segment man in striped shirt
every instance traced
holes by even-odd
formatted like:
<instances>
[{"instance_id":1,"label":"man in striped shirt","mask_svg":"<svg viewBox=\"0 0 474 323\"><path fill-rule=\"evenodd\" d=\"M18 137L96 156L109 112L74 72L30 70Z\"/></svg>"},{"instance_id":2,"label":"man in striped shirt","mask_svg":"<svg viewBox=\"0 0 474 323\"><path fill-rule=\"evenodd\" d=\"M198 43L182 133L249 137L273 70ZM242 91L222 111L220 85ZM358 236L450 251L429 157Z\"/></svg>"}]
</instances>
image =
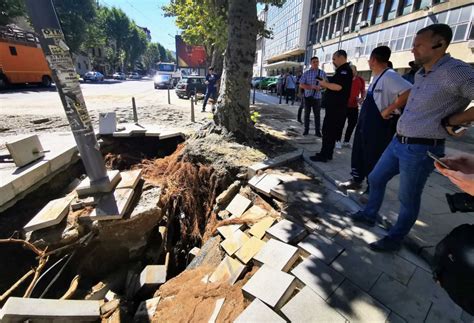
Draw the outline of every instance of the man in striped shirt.
<instances>
[{"instance_id":1,"label":"man in striped shirt","mask_svg":"<svg viewBox=\"0 0 474 323\"><path fill-rule=\"evenodd\" d=\"M406 105L397 125L397 133L383 154L368 178L370 189L369 201L364 209L352 215L354 221L363 222L371 226L375 225L377 214L383 202L386 185L395 175L400 174L399 196L400 208L397 221L384 238L371 244L370 248L377 251L393 251L400 248L402 240L409 232L416 221L419 213L422 192L428 177L434 168L433 161L426 153L430 152L439 156L444 154L444 140L449 136L442 123L444 118L463 111L474 98L474 69L469 65L457 59L453 58L446 52L452 38L452 30L447 24L432 24L418 31L412 49L416 63L423 67L415 74L415 82L411 91ZM393 111L390 106L381 112L383 118L388 118Z\"/></svg>"}]
</instances>

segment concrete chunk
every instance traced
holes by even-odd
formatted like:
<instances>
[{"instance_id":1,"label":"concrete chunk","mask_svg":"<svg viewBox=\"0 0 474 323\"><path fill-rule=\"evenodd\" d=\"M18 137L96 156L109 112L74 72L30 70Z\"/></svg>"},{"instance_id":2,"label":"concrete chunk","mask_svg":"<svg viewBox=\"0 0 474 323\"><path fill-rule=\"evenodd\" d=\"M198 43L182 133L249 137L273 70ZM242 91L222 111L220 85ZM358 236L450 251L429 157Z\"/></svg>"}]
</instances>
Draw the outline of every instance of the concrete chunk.
<instances>
[{"instance_id":1,"label":"concrete chunk","mask_svg":"<svg viewBox=\"0 0 474 323\"><path fill-rule=\"evenodd\" d=\"M224 225L217 228L217 230L225 239L230 238L232 237L234 232L242 228L243 226L243 224L230 224L228 225Z\"/></svg>"},{"instance_id":2,"label":"concrete chunk","mask_svg":"<svg viewBox=\"0 0 474 323\"><path fill-rule=\"evenodd\" d=\"M159 302L161 298L159 297L154 297L156 298L149 299L145 301L141 302L134 316L134 322L138 322L142 323L149 322L153 322L153 318L158 306Z\"/></svg>"},{"instance_id":3,"label":"concrete chunk","mask_svg":"<svg viewBox=\"0 0 474 323\"><path fill-rule=\"evenodd\" d=\"M320 322L338 322L345 323L346 319L334 309L329 306L320 296L315 293L306 285L302 290L287 303L281 310L284 315L292 322L311 322L315 321Z\"/></svg>"},{"instance_id":4,"label":"concrete chunk","mask_svg":"<svg viewBox=\"0 0 474 323\"><path fill-rule=\"evenodd\" d=\"M344 277L336 271L314 256L310 256L291 271L292 274L309 287L321 297L326 300L332 293L343 281Z\"/></svg>"},{"instance_id":5,"label":"concrete chunk","mask_svg":"<svg viewBox=\"0 0 474 323\"><path fill-rule=\"evenodd\" d=\"M327 264L329 264L345 249L339 245L335 242L321 235L313 233L309 235L302 241L298 243L298 247L307 255L311 255L315 256L323 261Z\"/></svg>"},{"instance_id":6,"label":"concrete chunk","mask_svg":"<svg viewBox=\"0 0 474 323\"><path fill-rule=\"evenodd\" d=\"M287 301L295 289L296 281L293 276L275 269L267 265L263 265L250 279L242 288L243 291L252 298L258 298L274 309L280 309L283 304Z\"/></svg>"},{"instance_id":7,"label":"concrete chunk","mask_svg":"<svg viewBox=\"0 0 474 323\"><path fill-rule=\"evenodd\" d=\"M251 206L248 210L244 212L240 218L242 219L256 221L260 220L267 216L268 212L260 207L256 205Z\"/></svg>"},{"instance_id":8,"label":"concrete chunk","mask_svg":"<svg viewBox=\"0 0 474 323\"><path fill-rule=\"evenodd\" d=\"M76 189L76 191L79 197L84 197L88 196L92 194L96 194L99 192L110 192L117 184L121 178L120 172L117 170L110 170L112 171L107 171L107 175L109 179L109 183L97 184L92 187L88 176L80 183Z\"/></svg>"},{"instance_id":9,"label":"concrete chunk","mask_svg":"<svg viewBox=\"0 0 474 323\"><path fill-rule=\"evenodd\" d=\"M140 289L148 291L149 290L155 289L160 285L166 283L167 271L167 266L163 265L147 265L141 273L139 279Z\"/></svg>"},{"instance_id":10,"label":"concrete chunk","mask_svg":"<svg viewBox=\"0 0 474 323\"><path fill-rule=\"evenodd\" d=\"M239 217L249 208L252 203L250 200L243 196L239 194L237 194L234 198L229 204L226 208L226 210L230 212L233 216Z\"/></svg>"},{"instance_id":11,"label":"concrete chunk","mask_svg":"<svg viewBox=\"0 0 474 323\"><path fill-rule=\"evenodd\" d=\"M27 135L20 138L14 141L6 142L6 146L17 167L21 167L43 157L44 155L44 150L37 135Z\"/></svg>"},{"instance_id":12,"label":"concrete chunk","mask_svg":"<svg viewBox=\"0 0 474 323\"><path fill-rule=\"evenodd\" d=\"M20 322L28 320L43 320L82 321L87 322L92 321L96 321L100 319L100 301L90 300L66 300L44 299L29 298L9 297L1 311L0 322Z\"/></svg>"},{"instance_id":13,"label":"concrete chunk","mask_svg":"<svg viewBox=\"0 0 474 323\"><path fill-rule=\"evenodd\" d=\"M216 203L221 206L225 205L226 204L233 199L238 192L240 188L240 181L236 181L233 183L224 191L216 198Z\"/></svg>"},{"instance_id":14,"label":"concrete chunk","mask_svg":"<svg viewBox=\"0 0 474 323\"><path fill-rule=\"evenodd\" d=\"M220 281L226 282L232 285L237 281L245 269L245 266L238 261L226 255L225 257L217 267L209 279L210 282L214 283Z\"/></svg>"},{"instance_id":15,"label":"concrete chunk","mask_svg":"<svg viewBox=\"0 0 474 323\"><path fill-rule=\"evenodd\" d=\"M88 218L93 221L96 220L113 220L120 219L123 217L129 206L134 194L134 189L117 189L112 193L104 194L98 198L96 208L91 212L89 216L83 218Z\"/></svg>"},{"instance_id":16,"label":"concrete chunk","mask_svg":"<svg viewBox=\"0 0 474 323\"><path fill-rule=\"evenodd\" d=\"M281 323L287 322L282 318L270 308L257 298L255 298L249 306L235 319L234 323L264 322Z\"/></svg>"},{"instance_id":17,"label":"concrete chunk","mask_svg":"<svg viewBox=\"0 0 474 323\"><path fill-rule=\"evenodd\" d=\"M281 183L281 180L276 176L271 174L267 174L267 176L266 176L257 183L256 186L257 191L269 197L271 197L271 190L277 186Z\"/></svg>"},{"instance_id":18,"label":"concrete chunk","mask_svg":"<svg viewBox=\"0 0 474 323\"><path fill-rule=\"evenodd\" d=\"M304 227L288 220L284 219L274 225L270 228L265 231L271 237L277 239L286 243L296 243L301 240L305 237L307 232Z\"/></svg>"},{"instance_id":19,"label":"concrete chunk","mask_svg":"<svg viewBox=\"0 0 474 323\"><path fill-rule=\"evenodd\" d=\"M263 219L251 226L250 230L247 232L252 235L259 239L263 238L266 232L266 230L270 228L276 220L274 218L270 217L266 217Z\"/></svg>"},{"instance_id":20,"label":"concrete chunk","mask_svg":"<svg viewBox=\"0 0 474 323\"><path fill-rule=\"evenodd\" d=\"M254 257L255 261L260 264L265 264L275 269L287 272L298 258L298 249L295 247L275 239L269 239L261 249Z\"/></svg>"},{"instance_id":21,"label":"concrete chunk","mask_svg":"<svg viewBox=\"0 0 474 323\"><path fill-rule=\"evenodd\" d=\"M257 189L257 185L263 178L267 176L267 174L265 173L261 173L263 174L256 175L251 178L248 182L248 184L251 188L255 190Z\"/></svg>"},{"instance_id":22,"label":"concrete chunk","mask_svg":"<svg viewBox=\"0 0 474 323\"><path fill-rule=\"evenodd\" d=\"M221 244L222 247L226 252L229 256L231 256L236 252L246 243L249 238L245 233L240 230L235 230L230 237L224 240Z\"/></svg>"},{"instance_id":23,"label":"concrete chunk","mask_svg":"<svg viewBox=\"0 0 474 323\"><path fill-rule=\"evenodd\" d=\"M235 255L243 264L247 264L252 258L254 256L258 253L265 244L266 243L256 237L252 237L246 241L243 245L235 254Z\"/></svg>"},{"instance_id":24,"label":"concrete chunk","mask_svg":"<svg viewBox=\"0 0 474 323\"><path fill-rule=\"evenodd\" d=\"M25 232L33 231L56 225L62 221L69 211L69 207L74 197L72 194L65 197L58 199L50 201L47 205L36 214L34 218L29 221L23 228Z\"/></svg>"},{"instance_id":25,"label":"concrete chunk","mask_svg":"<svg viewBox=\"0 0 474 323\"><path fill-rule=\"evenodd\" d=\"M248 167L248 178L251 178L256 175L257 171L264 170L271 167L275 167L301 158L303 154L303 149L298 149L298 150L278 156L272 159L267 160L261 163L255 164L251 166Z\"/></svg>"},{"instance_id":26,"label":"concrete chunk","mask_svg":"<svg viewBox=\"0 0 474 323\"><path fill-rule=\"evenodd\" d=\"M142 169L136 169L138 170L125 171L120 173L121 175L121 179L119 183L117 185L116 189L127 188L135 189L135 188L141 177L142 171Z\"/></svg>"}]
</instances>

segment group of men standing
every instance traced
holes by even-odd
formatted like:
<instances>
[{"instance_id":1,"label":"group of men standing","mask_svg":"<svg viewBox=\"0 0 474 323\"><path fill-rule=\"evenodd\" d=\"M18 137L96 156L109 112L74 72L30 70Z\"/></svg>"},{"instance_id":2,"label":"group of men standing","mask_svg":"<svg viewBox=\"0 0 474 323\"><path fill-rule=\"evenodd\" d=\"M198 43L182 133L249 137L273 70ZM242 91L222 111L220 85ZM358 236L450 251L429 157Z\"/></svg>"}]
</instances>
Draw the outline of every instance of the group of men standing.
<instances>
[{"instance_id":1,"label":"group of men standing","mask_svg":"<svg viewBox=\"0 0 474 323\"><path fill-rule=\"evenodd\" d=\"M413 85L389 67L391 51L387 46L381 46L374 49L369 57L369 66L372 72L373 78L362 104L355 131L351 162L351 171L352 179L341 186L347 189L360 189L365 178L368 180L368 201L364 209L350 216L356 222L362 222L373 227L377 220L378 212L382 204L387 183L396 175L400 175L399 199L400 207L397 221L388 231L385 237L371 244L370 248L377 251L393 251L398 249L418 217L422 192L428 177L434 168L433 160L428 156L428 152L440 156L444 155L444 143L449 134L446 128L446 121L454 120L453 116L461 114L474 97L474 68L460 60L452 58L446 51L452 39L452 30L447 24L432 24L418 31L414 40L412 52L419 69L415 76ZM305 110L305 121L304 136L309 133L309 114L312 109L315 113L315 135L320 137L319 120L319 110L322 105L326 112L322 129L322 146L320 152L309 158L316 162L327 162L332 160L336 141L340 140L345 121L351 112L353 124L355 111L350 109L354 102L350 100L355 71L351 69L347 61L347 53L343 50L337 50L332 59L336 69L333 76L327 77L318 67L319 62L317 57L311 58L311 69L305 72L300 80L300 88L304 90ZM325 93L321 97L321 89L325 89Z\"/></svg>"}]
</instances>

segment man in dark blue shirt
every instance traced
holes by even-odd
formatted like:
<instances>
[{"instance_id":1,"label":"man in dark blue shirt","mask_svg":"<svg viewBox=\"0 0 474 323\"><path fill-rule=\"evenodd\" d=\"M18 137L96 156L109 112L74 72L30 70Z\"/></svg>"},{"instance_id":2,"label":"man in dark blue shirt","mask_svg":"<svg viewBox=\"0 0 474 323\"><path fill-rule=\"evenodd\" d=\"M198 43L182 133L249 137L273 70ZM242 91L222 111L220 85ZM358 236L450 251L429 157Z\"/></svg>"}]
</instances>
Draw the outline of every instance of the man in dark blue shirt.
<instances>
[{"instance_id":1,"label":"man in dark blue shirt","mask_svg":"<svg viewBox=\"0 0 474 323\"><path fill-rule=\"evenodd\" d=\"M207 87L206 88L206 92L203 104L202 111L203 112L205 112L206 105L209 98L210 97L214 100L216 99L217 89L217 81L220 79L218 75L214 73L214 71L213 67L208 68L208 73L206 76L206 80L205 82Z\"/></svg>"}]
</instances>

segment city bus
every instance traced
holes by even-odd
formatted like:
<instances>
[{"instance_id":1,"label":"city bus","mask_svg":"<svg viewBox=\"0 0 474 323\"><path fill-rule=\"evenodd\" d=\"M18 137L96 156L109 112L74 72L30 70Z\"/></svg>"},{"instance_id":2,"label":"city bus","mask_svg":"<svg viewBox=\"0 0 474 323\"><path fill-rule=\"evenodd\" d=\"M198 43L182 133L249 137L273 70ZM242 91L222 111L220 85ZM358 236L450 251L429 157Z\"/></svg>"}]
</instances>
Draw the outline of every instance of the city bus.
<instances>
[{"instance_id":1,"label":"city bus","mask_svg":"<svg viewBox=\"0 0 474 323\"><path fill-rule=\"evenodd\" d=\"M0 89L5 87L9 84L39 84L48 87L52 84L51 72L49 68L45 57L38 40L34 33L21 30L16 28L6 27L0 27Z\"/></svg>"}]
</instances>

